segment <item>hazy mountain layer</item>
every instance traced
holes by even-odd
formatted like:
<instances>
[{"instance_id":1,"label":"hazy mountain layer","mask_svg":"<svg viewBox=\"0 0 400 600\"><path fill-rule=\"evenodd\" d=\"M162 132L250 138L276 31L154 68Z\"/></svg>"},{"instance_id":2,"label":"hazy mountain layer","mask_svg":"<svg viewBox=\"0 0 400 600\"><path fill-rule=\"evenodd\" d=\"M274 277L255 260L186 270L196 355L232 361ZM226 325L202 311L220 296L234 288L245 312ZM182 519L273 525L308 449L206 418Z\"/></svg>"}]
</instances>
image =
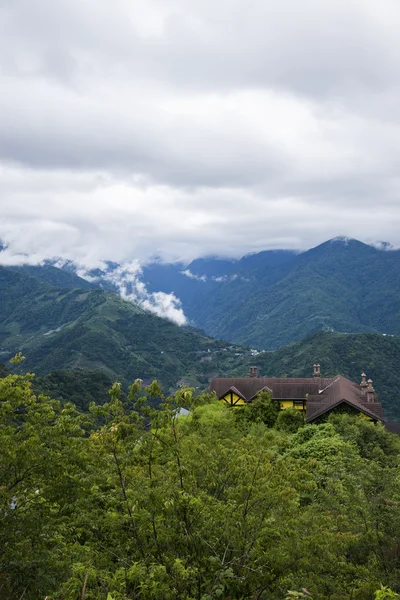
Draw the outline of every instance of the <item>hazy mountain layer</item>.
<instances>
[{"instance_id":1,"label":"hazy mountain layer","mask_svg":"<svg viewBox=\"0 0 400 600\"><path fill-rule=\"evenodd\" d=\"M267 251L245 257L240 260L225 260L216 258L198 259L188 265L155 263L141 267L108 263L105 271L98 270L89 272L90 282L78 279L70 263L65 266L65 277L55 267L21 267L25 272L53 285L70 289L77 286L88 289L95 287L116 291L136 301L140 305L149 307L157 314L169 316L180 323L184 322L183 311L191 325L205 331L207 335L260 349L275 349L290 342L299 340L312 331L322 330L344 332L373 332L400 334L400 250L388 250L384 244L379 249L354 240L337 238L300 254L290 251Z\"/></svg>"},{"instance_id":2,"label":"hazy mountain layer","mask_svg":"<svg viewBox=\"0 0 400 600\"><path fill-rule=\"evenodd\" d=\"M312 331L321 330L345 332L375 332L400 334L400 251L378 249L354 240L332 240L301 254L273 251L260 253L226 265L216 262L215 266L221 268L219 276L214 274L212 261L198 261L188 266L187 271L195 275L196 279L185 277L186 291L182 293L172 277L168 286L150 269L144 271L144 276L151 286L170 291L176 291L182 302L185 313L194 324L203 329L207 334L262 349L274 349L290 342L299 340Z\"/></svg>"}]
</instances>

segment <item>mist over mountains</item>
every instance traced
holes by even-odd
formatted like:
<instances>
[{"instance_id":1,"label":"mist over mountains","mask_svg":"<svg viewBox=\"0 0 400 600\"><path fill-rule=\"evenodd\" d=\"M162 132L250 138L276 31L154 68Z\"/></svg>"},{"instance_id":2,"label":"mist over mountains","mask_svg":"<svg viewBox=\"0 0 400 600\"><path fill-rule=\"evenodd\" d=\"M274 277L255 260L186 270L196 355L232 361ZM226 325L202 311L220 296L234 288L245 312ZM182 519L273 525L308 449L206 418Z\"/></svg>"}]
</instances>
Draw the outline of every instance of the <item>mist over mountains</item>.
<instances>
[{"instance_id":1,"label":"mist over mountains","mask_svg":"<svg viewBox=\"0 0 400 600\"><path fill-rule=\"evenodd\" d=\"M300 339L312 331L400 333L400 251L380 241L374 247L349 238L336 238L300 254L291 250L270 250L246 256L238 260L214 258L199 258L188 264L182 263L169 264L158 262L141 265L138 261L122 264L105 261L103 268L87 270L70 262L56 261L39 266L23 266L33 275L55 284L56 272L49 267L56 265L69 274L71 286L78 283L77 276L85 280L85 286L118 292L122 298L179 325L189 325L203 330L207 335L260 349L270 350Z\"/></svg>"},{"instance_id":2,"label":"mist over mountains","mask_svg":"<svg viewBox=\"0 0 400 600\"><path fill-rule=\"evenodd\" d=\"M107 381L121 381L125 387L137 377L150 381L156 377L168 391L187 383L199 390L208 386L210 378L221 375L246 375L250 365L257 364L261 373L279 376L309 376L312 362L320 362L326 375L345 374L355 381L364 370L373 378L389 418L399 418L400 412L396 399L400 382L396 367L400 358L400 253L385 246L378 248L353 240L339 238L331 240L304 253L283 250L261 252L235 260L212 258L197 259L188 264L165 264L158 262L142 266L136 261L129 264L106 263L102 269L84 270L71 262L51 261L38 265L0 266L0 362L6 362L19 350L27 357L22 368L36 372L42 378L54 372L44 389L59 390L62 397L78 393L78 380L93 382L93 394L98 392L96 372L101 372ZM71 380L66 370L79 370L83 374Z\"/></svg>"}]
</instances>

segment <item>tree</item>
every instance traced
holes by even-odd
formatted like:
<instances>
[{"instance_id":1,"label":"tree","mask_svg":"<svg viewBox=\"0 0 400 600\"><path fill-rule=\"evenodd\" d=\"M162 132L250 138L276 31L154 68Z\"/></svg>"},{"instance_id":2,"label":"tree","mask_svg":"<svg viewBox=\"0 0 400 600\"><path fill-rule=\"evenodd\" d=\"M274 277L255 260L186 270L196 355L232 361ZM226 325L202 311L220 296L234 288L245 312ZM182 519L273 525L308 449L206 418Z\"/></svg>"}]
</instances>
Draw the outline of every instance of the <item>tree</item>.
<instances>
[{"instance_id":1,"label":"tree","mask_svg":"<svg viewBox=\"0 0 400 600\"><path fill-rule=\"evenodd\" d=\"M298 429L304 425L304 417L303 412L294 408L289 408L281 411L278 415L276 422L276 429L284 431L291 433L296 433Z\"/></svg>"},{"instance_id":2,"label":"tree","mask_svg":"<svg viewBox=\"0 0 400 600\"><path fill-rule=\"evenodd\" d=\"M280 411L277 402L272 400L271 392L262 391L250 402L244 406L235 408L239 420L250 423L263 423L269 427L273 427L276 421Z\"/></svg>"},{"instance_id":3,"label":"tree","mask_svg":"<svg viewBox=\"0 0 400 600\"><path fill-rule=\"evenodd\" d=\"M84 598L88 600L154 600L212 600L216 598L279 600L285 597L370 600L383 582L375 598L395 598L400 578L400 559L398 543L400 536L398 457L396 442L377 429L377 453L369 446L364 422L346 417L320 425L305 425L295 433L270 427L271 398L259 398L254 410L242 411L246 419L238 418L238 410L223 405L207 394L195 398L191 388L183 388L154 409L148 396L162 394L156 381L143 392L141 380L134 381L126 397L115 383L104 405L91 404L89 413L80 413L71 405L65 406L32 392L32 376L9 375L0 381L0 595L13 600ZM181 407L189 407L189 416L181 416Z\"/></svg>"}]
</instances>

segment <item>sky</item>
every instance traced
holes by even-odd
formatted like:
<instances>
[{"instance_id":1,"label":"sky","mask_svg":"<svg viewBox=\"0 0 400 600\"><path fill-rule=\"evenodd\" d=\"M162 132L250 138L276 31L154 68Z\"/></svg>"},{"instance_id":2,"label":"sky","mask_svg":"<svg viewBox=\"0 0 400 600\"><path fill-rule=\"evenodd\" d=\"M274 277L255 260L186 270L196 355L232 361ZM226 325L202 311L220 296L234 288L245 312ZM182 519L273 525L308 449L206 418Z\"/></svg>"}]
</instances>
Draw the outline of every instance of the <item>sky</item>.
<instances>
[{"instance_id":1,"label":"sky","mask_svg":"<svg viewBox=\"0 0 400 600\"><path fill-rule=\"evenodd\" d=\"M0 9L0 238L8 246L7 261L37 261L58 256L92 268L103 260L147 262L156 256L166 261L187 260L206 255L235 257L268 248L306 249L340 234L369 242L381 239L400 246L400 2L393 0L197 0L1 0Z\"/></svg>"}]
</instances>

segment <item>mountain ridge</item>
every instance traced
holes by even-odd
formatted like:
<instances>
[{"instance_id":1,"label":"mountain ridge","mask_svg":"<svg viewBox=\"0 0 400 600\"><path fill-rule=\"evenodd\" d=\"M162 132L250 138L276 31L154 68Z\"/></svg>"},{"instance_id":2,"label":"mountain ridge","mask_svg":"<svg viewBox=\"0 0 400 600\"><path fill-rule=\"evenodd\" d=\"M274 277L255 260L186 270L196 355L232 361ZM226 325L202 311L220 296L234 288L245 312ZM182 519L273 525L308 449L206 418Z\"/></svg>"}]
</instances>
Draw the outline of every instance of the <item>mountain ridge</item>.
<instances>
[{"instance_id":1,"label":"mountain ridge","mask_svg":"<svg viewBox=\"0 0 400 600\"><path fill-rule=\"evenodd\" d=\"M136 263L131 267L108 262L105 270L88 271L83 287L113 290L158 314L174 319L181 324L185 322L215 338L223 338L233 343L270 350L302 338L310 332L318 330L400 334L400 251L381 243L379 248L341 235L300 253L289 250L268 250L244 256L240 259L200 258L188 263L169 264L158 262L141 266ZM72 287L72 280L62 282L48 266L19 268L41 271L41 278L64 287ZM73 267L69 262L65 269L73 277ZM165 303L170 303L171 309L165 310Z\"/></svg>"}]
</instances>

